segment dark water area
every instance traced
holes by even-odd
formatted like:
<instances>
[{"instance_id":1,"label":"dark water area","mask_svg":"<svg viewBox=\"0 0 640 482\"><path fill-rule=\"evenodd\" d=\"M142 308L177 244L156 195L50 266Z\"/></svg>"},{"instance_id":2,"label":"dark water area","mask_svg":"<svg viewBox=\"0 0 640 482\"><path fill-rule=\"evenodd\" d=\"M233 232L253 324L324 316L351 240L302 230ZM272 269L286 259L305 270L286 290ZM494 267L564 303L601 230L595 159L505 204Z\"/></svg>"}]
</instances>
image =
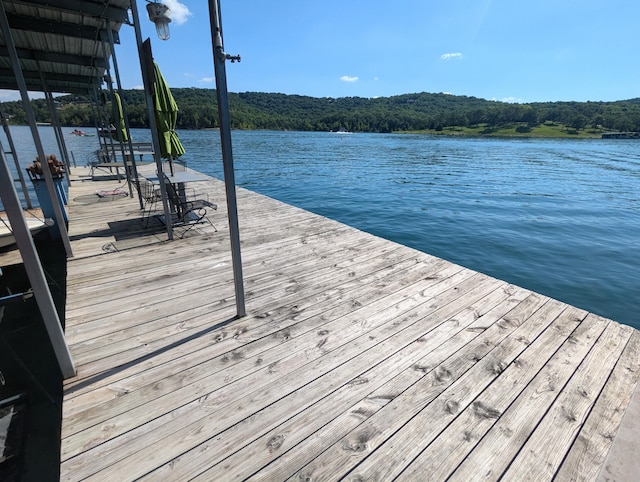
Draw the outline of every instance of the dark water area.
<instances>
[{"instance_id":1,"label":"dark water area","mask_svg":"<svg viewBox=\"0 0 640 482\"><path fill-rule=\"evenodd\" d=\"M62 410L62 379L48 335L34 297L0 307L0 401L18 395L24 395L24 414L13 429L12 444L18 453L0 465L0 481L59 481L61 416ZM60 241L53 241L43 232L36 237L35 242L59 317L64 321L66 284L66 259L59 253L65 253ZM2 267L3 274L0 278L0 296L25 292L31 288L23 264Z\"/></svg>"},{"instance_id":2,"label":"dark water area","mask_svg":"<svg viewBox=\"0 0 640 482\"><path fill-rule=\"evenodd\" d=\"M0 481L59 481L60 463L60 440L62 405L62 377L36 299L32 297L0 307L0 401L18 396L24 399L22 415L12 423L11 434L12 456L0 465ZM66 289L66 260L62 243L58 240L52 240L46 230L34 236L34 242L60 319L64 327ZM11 127L20 167L26 178L28 193L34 206L38 206L37 197L24 169L36 156L28 127ZM27 292L31 286L23 264L0 267L3 273L0 277L0 296ZM39 128L46 153L58 153L52 128ZM14 180L18 178L13 156L7 154L6 159L14 175ZM10 149L3 132L0 139L4 152ZM15 183L24 208L26 204L20 184Z\"/></svg>"},{"instance_id":3,"label":"dark water area","mask_svg":"<svg viewBox=\"0 0 640 482\"><path fill-rule=\"evenodd\" d=\"M513 283L640 329L640 142L632 140L485 139L419 135L317 133L256 131L236 131L232 132L237 184L371 233ZM218 131L179 131L188 166L221 179L223 175ZM98 144L97 137L65 137L79 165ZM149 130L133 130L134 141L150 142Z\"/></svg>"}]
</instances>

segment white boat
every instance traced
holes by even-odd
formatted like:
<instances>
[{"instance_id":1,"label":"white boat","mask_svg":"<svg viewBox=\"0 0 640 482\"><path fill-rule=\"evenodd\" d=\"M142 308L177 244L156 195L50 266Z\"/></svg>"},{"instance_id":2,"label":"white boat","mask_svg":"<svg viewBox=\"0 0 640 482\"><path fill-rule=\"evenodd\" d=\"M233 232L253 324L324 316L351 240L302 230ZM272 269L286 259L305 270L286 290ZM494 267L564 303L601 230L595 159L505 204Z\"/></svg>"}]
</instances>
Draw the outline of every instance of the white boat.
<instances>
[{"instance_id":1,"label":"white boat","mask_svg":"<svg viewBox=\"0 0 640 482\"><path fill-rule=\"evenodd\" d=\"M0 218L0 249L11 245L15 243L15 239L12 231L9 226L10 226L9 221L5 218ZM36 218L26 218L27 225L30 231L32 236L47 227L44 221Z\"/></svg>"}]
</instances>

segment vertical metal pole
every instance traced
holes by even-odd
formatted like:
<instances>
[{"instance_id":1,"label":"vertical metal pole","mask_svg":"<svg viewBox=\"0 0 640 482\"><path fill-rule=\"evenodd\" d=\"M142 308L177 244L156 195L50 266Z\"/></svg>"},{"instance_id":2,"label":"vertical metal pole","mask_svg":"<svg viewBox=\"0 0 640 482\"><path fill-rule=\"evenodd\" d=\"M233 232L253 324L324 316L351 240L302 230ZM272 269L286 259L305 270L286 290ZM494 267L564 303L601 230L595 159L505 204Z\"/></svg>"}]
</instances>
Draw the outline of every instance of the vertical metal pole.
<instances>
[{"instance_id":1,"label":"vertical metal pole","mask_svg":"<svg viewBox=\"0 0 640 482\"><path fill-rule=\"evenodd\" d=\"M51 92L48 92L50 97L52 117L53 122L56 129L58 133L58 137L60 141L60 146L59 146L64 163L68 173L71 174L71 166L70 157L67 148L63 133L59 115L55 105L55 100ZM67 175L67 181L70 186L70 179Z\"/></svg>"},{"instance_id":2,"label":"vertical metal pole","mask_svg":"<svg viewBox=\"0 0 640 482\"><path fill-rule=\"evenodd\" d=\"M163 206L168 237L169 241L173 239L172 219L167 198L166 188L164 180L159 138L155 118L155 114L151 94L153 87L151 80L153 77L153 61L149 41L149 52L145 53L145 49L142 41L137 4L136 0L131 0L131 7L140 62L148 112L149 122L154 148L154 156L157 168Z\"/></svg>"},{"instance_id":3,"label":"vertical metal pole","mask_svg":"<svg viewBox=\"0 0 640 482\"><path fill-rule=\"evenodd\" d=\"M56 127L58 130L61 141L61 150L67 171L69 175L71 174L71 164L72 164L64 137L60 120L59 116L55 107L55 101L52 96L53 111L56 121ZM70 186L70 177L71 176L67 176L68 185Z\"/></svg>"},{"instance_id":4,"label":"vertical metal pole","mask_svg":"<svg viewBox=\"0 0 640 482\"><path fill-rule=\"evenodd\" d=\"M76 370L66 342L62 328L36 249L21 208L17 192L13 183L3 150L0 154L0 196L7 214L32 288L55 354L64 379L75 376Z\"/></svg>"},{"instance_id":5,"label":"vertical metal pole","mask_svg":"<svg viewBox=\"0 0 640 482\"><path fill-rule=\"evenodd\" d=\"M144 204L140 190L136 163L134 154L133 153L133 147L129 122L127 108L122 95L123 91L120 77L118 64L115 50L115 46L113 34L110 23L109 21L107 24L107 30L108 36L116 79L117 89L120 95L122 103L123 115L125 124L125 128L128 138L128 146L131 157L132 165L132 170L137 190L140 208L143 209Z\"/></svg>"},{"instance_id":6,"label":"vertical metal pole","mask_svg":"<svg viewBox=\"0 0 640 482\"><path fill-rule=\"evenodd\" d=\"M24 108L30 127L37 153L43 167L43 172L48 192L54 212L57 228L59 230L65 249L67 257L73 256L64 218L62 212L62 208L58 200L58 196L43 148L36 122L35 114L31 105L20 63L15 47L3 2L0 2L0 29L4 35L6 46L11 62L16 81L19 87Z\"/></svg>"},{"instance_id":7,"label":"vertical metal pole","mask_svg":"<svg viewBox=\"0 0 640 482\"><path fill-rule=\"evenodd\" d=\"M33 207L28 191L24 176L15 147L7 121L6 115L0 102L0 117L5 134L9 145L23 193L28 209L32 209Z\"/></svg>"},{"instance_id":8,"label":"vertical metal pole","mask_svg":"<svg viewBox=\"0 0 640 482\"><path fill-rule=\"evenodd\" d=\"M231 138L231 125L229 112L225 65L226 55L223 47L219 0L209 0L209 5L217 97L221 143L229 224L237 311L237 316L241 317L246 315L241 256L236 190Z\"/></svg>"},{"instance_id":9,"label":"vertical metal pole","mask_svg":"<svg viewBox=\"0 0 640 482\"><path fill-rule=\"evenodd\" d=\"M94 121L99 143L99 162L104 162L102 154L108 154L108 150L106 140L107 139L100 135L100 129L102 126L100 125L104 123L103 114L103 110L101 106L101 94L99 91L100 87L95 86L94 90L92 94L93 98L92 106L94 114Z\"/></svg>"},{"instance_id":10,"label":"vertical metal pole","mask_svg":"<svg viewBox=\"0 0 640 482\"><path fill-rule=\"evenodd\" d=\"M129 191L129 196L133 198L130 176L130 172L127 159L125 152L124 141L119 141L119 146L123 161L123 164L125 172L125 176ZM106 76L109 79L107 83L110 95L111 95L111 102L112 116L114 110L115 100L114 91L111 79L111 74L110 67L107 65ZM106 59L107 55L104 37L105 33L104 29L101 33L101 44L104 58ZM115 156L115 148L113 140L113 134L110 135L111 146ZM108 21L107 25L107 29L110 33L110 24ZM111 52L113 55L113 46L111 43ZM133 161L133 156L131 156L131 157ZM119 130L119 125L117 129Z\"/></svg>"},{"instance_id":11,"label":"vertical metal pole","mask_svg":"<svg viewBox=\"0 0 640 482\"><path fill-rule=\"evenodd\" d=\"M101 132L110 131L110 122L106 107L107 100L106 95L102 92L101 87L99 87L100 91L96 94L98 99L97 106L99 126L98 129L98 134L102 152L107 156L106 159L102 159L102 162L110 162L115 160L111 154L114 152L113 145L113 140L111 134L101 134Z\"/></svg>"},{"instance_id":12,"label":"vertical metal pole","mask_svg":"<svg viewBox=\"0 0 640 482\"><path fill-rule=\"evenodd\" d=\"M106 106L106 103L108 100L105 95L105 103L102 110L103 116L103 122L108 130L108 134L105 138L105 145L110 153L109 158L114 162L116 162L115 149L113 134L111 132L111 126L113 125L111 122L111 116ZM108 89L109 93L112 94L113 90L110 79L110 72L109 74ZM104 44L104 41L102 41L102 45L105 57L106 57L106 52ZM106 69L108 73L110 68ZM118 179L119 183L121 181Z\"/></svg>"},{"instance_id":13,"label":"vertical metal pole","mask_svg":"<svg viewBox=\"0 0 640 482\"><path fill-rule=\"evenodd\" d=\"M101 139L99 135L100 114L99 109L98 86L94 86L94 89L91 95L92 99L91 106L93 114L94 125L96 129L96 135L98 135L98 139L100 148L102 151L102 143Z\"/></svg>"},{"instance_id":14,"label":"vertical metal pole","mask_svg":"<svg viewBox=\"0 0 640 482\"><path fill-rule=\"evenodd\" d=\"M60 121L55 108L55 102L52 93L45 89L45 99L49 108L52 125L60 153L62 159L67 173L66 180L68 186L70 186L70 175L71 173L69 160L60 125ZM47 89L46 82L43 87Z\"/></svg>"}]
</instances>

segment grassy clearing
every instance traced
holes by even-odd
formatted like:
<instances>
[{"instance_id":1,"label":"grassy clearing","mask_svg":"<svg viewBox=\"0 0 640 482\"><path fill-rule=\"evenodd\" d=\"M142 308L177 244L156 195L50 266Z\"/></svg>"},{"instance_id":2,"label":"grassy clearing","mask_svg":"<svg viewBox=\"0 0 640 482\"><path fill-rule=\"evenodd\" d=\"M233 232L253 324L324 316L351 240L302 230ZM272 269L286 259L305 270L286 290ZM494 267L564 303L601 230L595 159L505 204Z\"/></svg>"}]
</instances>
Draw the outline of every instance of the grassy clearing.
<instances>
[{"instance_id":1,"label":"grassy clearing","mask_svg":"<svg viewBox=\"0 0 640 482\"><path fill-rule=\"evenodd\" d=\"M545 123L527 130L526 125L515 125L492 128L482 124L475 127L465 127L455 126L447 127L440 131L434 130L407 131L406 133L414 133L440 135L469 136L484 137L508 137L531 138L569 138L573 139L580 138L600 138L604 130L582 129L578 131L574 129L560 124L550 123Z\"/></svg>"}]
</instances>

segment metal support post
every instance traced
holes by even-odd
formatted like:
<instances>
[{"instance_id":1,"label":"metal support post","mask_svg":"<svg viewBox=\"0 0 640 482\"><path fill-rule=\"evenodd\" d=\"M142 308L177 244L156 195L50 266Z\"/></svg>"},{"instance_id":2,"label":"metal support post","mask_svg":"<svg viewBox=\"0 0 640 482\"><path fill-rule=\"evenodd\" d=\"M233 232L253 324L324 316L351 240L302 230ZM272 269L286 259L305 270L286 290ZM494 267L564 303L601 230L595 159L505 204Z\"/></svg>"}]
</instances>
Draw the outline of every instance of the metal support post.
<instances>
[{"instance_id":1,"label":"metal support post","mask_svg":"<svg viewBox=\"0 0 640 482\"><path fill-rule=\"evenodd\" d=\"M133 197L130 175L131 172L128 165L128 160L125 151L124 142L119 139L119 146L122 157L126 180L129 192L129 197ZM112 105L111 106L113 115L114 105L114 91L111 79L111 74L110 67L108 66L105 74L105 78L111 98ZM105 34L104 29L101 33L101 41L103 56L107 58L107 54L104 36ZM113 132L110 136L111 147L115 158L115 148L113 140ZM135 167L135 161L131 155L131 159ZM113 55L113 46L111 43L111 52ZM108 23L108 29L110 29L110 25ZM115 129L119 130L119 126Z\"/></svg>"},{"instance_id":2,"label":"metal support post","mask_svg":"<svg viewBox=\"0 0 640 482\"><path fill-rule=\"evenodd\" d=\"M70 164L60 124L60 121L55 106L55 102L51 93L47 90L46 81L44 85L45 91L45 98L50 112L51 122L57 142L61 157L63 161L67 175L66 178L67 185L70 186ZM44 76L43 81L44 83Z\"/></svg>"},{"instance_id":3,"label":"metal support post","mask_svg":"<svg viewBox=\"0 0 640 482\"><path fill-rule=\"evenodd\" d=\"M38 255L20 205L19 199L8 168L3 150L0 154L0 195L5 209L30 282L56 357L64 379L72 377L76 374L75 368L62 328Z\"/></svg>"},{"instance_id":4,"label":"metal support post","mask_svg":"<svg viewBox=\"0 0 640 482\"><path fill-rule=\"evenodd\" d=\"M28 210L33 208L33 206L28 191L23 172L22 167L21 167L13 139L7 121L6 115L0 102L0 117L5 134L9 145L16 169Z\"/></svg>"},{"instance_id":5,"label":"metal support post","mask_svg":"<svg viewBox=\"0 0 640 482\"><path fill-rule=\"evenodd\" d=\"M48 193L52 203L56 224L61 236L65 249L67 257L72 257L73 255L64 218L52 177L43 148L37 126L35 115L28 94L26 84L17 53L4 7L3 3L0 1L0 29L3 33L7 50L10 58L17 84L20 90L23 105L27 117L38 156L43 166L43 171Z\"/></svg>"},{"instance_id":6,"label":"metal support post","mask_svg":"<svg viewBox=\"0 0 640 482\"><path fill-rule=\"evenodd\" d=\"M209 0L209 5L213 51L219 119L219 127L221 142L229 225L237 311L237 316L241 317L246 315L241 256L236 190L231 138L231 125L229 111L225 64L227 57L223 47L219 0Z\"/></svg>"},{"instance_id":7,"label":"metal support post","mask_svg":"<svg viewBox=\"0 0 640 482\"><path fill-rule=\"evenodd\" d=\"M154 149L154 158L156 163L164 212L167 230L168 239L172 241L173 235L172 219L167 197L166 188L164 181L163 170L158 133L152 99L151 93L153 89L153 61L149 38L143 45L140 27L139 17L136 0L131 0L131 7L135 33L138 49L148 113L149 121L149 125L152 137ZM145 50L145 44L149 46Z\"/></svg>"},{"instance_id":8,"label":"metal support post","mask_svg":"<svg viewBox=\"0 0 640 482\"><path fill-rule=\"evenodd\" d=\"M59 149L68 174L71 175L71 163L63 133L60 120L53 95L47 88L46 94L49 98L51 115L52 123L59 139ZM70 177L67 176L68 185L70 185Z\"/></svg>"},{"instance_id":9,"label":"metal support post","mask_svg":"<svg viewBox=\"0 0 640 482\"><path fill-rule=\"evenodd\" d=\"M138 178L137 167L134 154L133 153L133 146L126 104L123 99L122 106L123 116L128 139L128 146L132 162L132 169L134 178L134 182L139 183ZM111 50L111 56L113 63L116 80L117 89L121 97L123 91L120 77L118 64L115 49L115 45L113 36L113 32L111 28L110 21L107 24L107 30L108 38ZM144 203L138 183L136 187L140 208L144 209Z\"/></svg>"}]
</instances>

